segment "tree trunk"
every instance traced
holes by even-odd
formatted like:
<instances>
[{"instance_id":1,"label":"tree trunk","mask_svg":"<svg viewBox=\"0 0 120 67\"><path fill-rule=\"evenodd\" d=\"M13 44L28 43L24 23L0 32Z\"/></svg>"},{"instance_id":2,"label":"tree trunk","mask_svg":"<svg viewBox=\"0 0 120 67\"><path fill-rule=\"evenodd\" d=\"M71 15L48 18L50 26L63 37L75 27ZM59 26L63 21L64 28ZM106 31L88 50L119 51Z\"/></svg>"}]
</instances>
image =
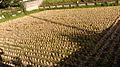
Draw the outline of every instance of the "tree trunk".
<instances>
[{"instance_id":1,"label":"tree trunk","mask_svg":"<svg viewBox=\"0 0 120 67\"><path fill-rule=\"evenodd\" d=\"M97 5L97 0L94 0L94 4Z\"/></svg>"},{"instance_id":2,"label":"tree trunk","mask_svg":"<svg viewBox=\"0 0 120 67\"><path fill-rule=\"evenodd\" d=\"M119 0L116 0L117 5L119 2Z\"/></svg>"}]
</instances>

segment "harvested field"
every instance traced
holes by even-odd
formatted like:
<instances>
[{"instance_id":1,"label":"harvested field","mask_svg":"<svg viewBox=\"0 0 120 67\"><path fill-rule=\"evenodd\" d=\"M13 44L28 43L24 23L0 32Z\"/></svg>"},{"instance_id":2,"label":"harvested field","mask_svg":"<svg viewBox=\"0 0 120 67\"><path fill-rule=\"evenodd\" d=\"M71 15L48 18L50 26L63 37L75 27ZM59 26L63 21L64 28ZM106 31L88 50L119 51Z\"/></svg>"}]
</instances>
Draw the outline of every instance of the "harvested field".
<instances>
[{"instance_id":1,"label":"harvested field","mask_svg":"<svg viewBox=\"0 0 120 67\"><path fill-rule=\"evenodd\" d=\"M75 9L55 10L50 10L37 13L27 16L13 20L5 22L0 24L0 49L1 47L4 51L4 55L2 55L2 57L4 60L5 61L9 61L14 59L14 57L19 57L22 61L23 64L35 64L45 66L54 66L59 65L57 66L68 65L73 65L77 66L78 64L83 65L90 53L94 48L101 38L106 34L110 27L114 22L119 15L120 7L120 6L116 6L114 7L107 7L89 8ZM74 53L78 53L77 55Z\"/></svg>"}]
</instances>

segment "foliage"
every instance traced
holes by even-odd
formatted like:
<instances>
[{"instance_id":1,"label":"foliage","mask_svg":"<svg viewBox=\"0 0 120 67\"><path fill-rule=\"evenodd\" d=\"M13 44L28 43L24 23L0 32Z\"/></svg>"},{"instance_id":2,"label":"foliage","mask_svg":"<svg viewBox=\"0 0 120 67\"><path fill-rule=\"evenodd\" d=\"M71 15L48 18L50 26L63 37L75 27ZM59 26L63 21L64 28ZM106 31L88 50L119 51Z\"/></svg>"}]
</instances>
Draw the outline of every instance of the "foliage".
<instances>
[{"instance_id":1,"label":"foliage","mask_svg":"<svg viewBox=\"0 0 120 67\"><path fill-rule=\"evenodd\" d=\"M12 7L11 6L13 7L20 6L20 1L22 0L2 0L0 4L0 8Z\"/></svg>"}]
</instances>

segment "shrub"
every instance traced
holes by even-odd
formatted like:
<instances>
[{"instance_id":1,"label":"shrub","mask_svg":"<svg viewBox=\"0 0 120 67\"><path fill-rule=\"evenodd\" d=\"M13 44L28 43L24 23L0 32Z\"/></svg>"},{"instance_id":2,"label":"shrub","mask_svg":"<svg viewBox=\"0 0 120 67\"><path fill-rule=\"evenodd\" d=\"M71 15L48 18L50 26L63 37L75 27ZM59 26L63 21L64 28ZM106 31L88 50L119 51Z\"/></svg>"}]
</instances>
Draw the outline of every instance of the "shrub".
<instances>
[{"instance_id":1,"label":"shrub","mask_svg":"<svg viewBox=\"0 0 120 67\"><path fill-rule=\"evenodd\" d=\"M22 0L2 0L0 4L0 8L12 7L16 7L20 6L20 1Z\"/></svg>"},{"instance_id":2,"label":"shrub","mask_svg":"<svg viewBox=\"0 0 120 67\"><path fill-rule=\"evenodd\" d=\"M102 6L108 6L108 4L109 3L105 2L100 5Z\"/></svg>"}]
</instances>

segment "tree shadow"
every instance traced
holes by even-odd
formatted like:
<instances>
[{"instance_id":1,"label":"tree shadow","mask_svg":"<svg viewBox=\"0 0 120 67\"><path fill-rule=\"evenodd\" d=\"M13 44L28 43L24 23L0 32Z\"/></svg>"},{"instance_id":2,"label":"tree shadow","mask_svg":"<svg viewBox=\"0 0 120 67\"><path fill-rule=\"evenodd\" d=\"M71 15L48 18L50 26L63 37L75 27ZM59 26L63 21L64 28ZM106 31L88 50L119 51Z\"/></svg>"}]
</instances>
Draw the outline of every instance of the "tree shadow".
<instances>
[{"instance_id":1,"label":"tree shadow","mask_svg":"<svg viewBox=\"0 0 120 67\"><path fill-rule=\"evenodd\" d=\"M108 28L104 30L100 33L97 33L93 31L90 31L94 33L94 34L86 35L84 34L80 35L78 34L64 35L61 33L62 36L67 36L70 40L71 42L75 42L79 43L77 45L78 47L81 46L81 48L71 54L67 57L60 60L60 62L58 62L56 67L97 67L93 65L98 65L96 64L101 65L99 64L104 65L101 67L106 67L106 65L109 67L115 67L113 66L108 65L111 63L115 63L112 61L111 60L109 64L109 61L105 63L104 63L106 60L105 61L103 57L102 59L99 63L99 61L95 61L96 58L93 58L96 56L93 56L97 53L93 53L98 51L95 51L95 49L98 45L98 44L102 38L105 38L100 45L104 45L109 38L110 40L111 35L113 34L115 29L117 28L118 24L117 22L117 24L113 26L112 24L109 28ZM119 58L116 63L118 64L116 65L119 65ZM81 43L85 43L83 45L79 44ZM111 42L108 44L108 47L111 43ZM107 36L104 35L108 34ZM87 31L88 33L90 32L88 31ZM100 49L102 49L101 47ZM107 52L109 52L108 50ZM114 59L113 57L112 59ZM116 66L118 67L120 66ZM109 34L108 33L109 31ZM87 41L84 41L85 40Z\"/></svg>"},{"instance_id":2,"label":"tree shadow","mask_svg":"<svg viewBox=\"0 0 120 67\"><path fill-rule=\"evenodd\" d=\"M3 49L0 48L0 63L0 67L14 67L7 64L3 63L3 57L2 59L1 55L5 54L4 53Z\"/></svg>"},{"instance_id":3,"label":"tree shadow","mask_svg":"<svg viewBox=\"0 0 120 67\"><path fill-rule=\"evenodd\" d=\"M30 17L34 18L48 22L50 22L50 23L58 25L63 26L74 29L83 31L89 34L96 33L95 31L90 31L83 29L77 27L73 25L69 25L57 22L47 19L34 16L30 15Z\"/></svg>"},{"instance_id":4,"label":"tree shadow","mask_svg":"<svg viewBox=\"0 0 120 67\"><path fill-rule=\"evenodd\" d=\"M0 67L14 67L3 63L0 63Z\"/></svg>"},{"instance_id":5,"label":"tree shadow","mask_svg":"<svg viewBox=\"0 0 120 67\"><path fill-rule=\"evenodd\" d=\"M12 61L11 59L11 63L15 65L17 67L24 67L24 64L23 64L21 59L18 57L14 57Z\"/></svg>"},{"instance_id":6,"label":"tree shadow","mask_svg":"<svg viewBox=\"0 0 120 67\"><path fill-rule=\"evenodd\" d=\"M13 60L11 60L11 63L16 66L15 67L34 67L34 65L38 65L32 62L30 59L28 59L29 63L31 63L31 64L27 64L25 65L25 64L23 64L22 59L18 57L14 57ZM25 55L26 56L26 55ZM34 65L33 64L34 64ZM36 66L35 67L36 67Z\"/></svg>"},{"instance_id":7,"label":"tree shadow","mask_svg":"<svg viewBox=\"0 0 120 67\"><path fill-rule=\"evenodd\" d=\"M94 32L96 31L91 31L79 28L75 26L65 24L53 21L46 19L41 18L33 16L29 16L31 17L42 20L48 22L53 23L51 24L56 24L62 26L63 26L74 29L78 31L83 31L86 33L84 34L83 34L79 33L81 34L76 33L67 35L68 34L60 33L61 36L66 37L68 38L70 42L77 43L77 45L75 46L81 47L81 48L71 54L67 57L62 59L58 62L56 67L81 67L88 66L89 63L86 63L89 58L93 53L91 53L94 49L96 45L107 32L108 31L109 31L112 26L112 25L108 28L104 30L100 33ZM92 61L91 59L90 61Z\"/></svg>"},{"instance_id":8,"label":"tree shadow","mask_svg":"<svg viewBox=\"0 0 120 67\"><path fill-rule=\"evenodd\" d=\"M13 59L9 61L7 61L7 63L6 63L6 61L4 61L4 59L1 57L1 55L4 55L4 52L3 49L0 48L0 67L33 67L33 65L27 64L26 66L22 63L22 59L19 58L19 57L13 57ZM8 63L11 64L15 66L12 66L7 64ZM5 62L5 63L4 62Z\"/></svg>"},{"instance_id":9,"label":"tree shadow","mask_svg":"<svg viewBox=\"0 0 120 67\"><path fill-rule=\"evenodd\" d=\"M88 60L91 55L92 54L94 53L91 53L94 49L97 43L103 36L104 35L107 33L105 32L109 30L107 29L105 30L101 33L96 33L93 31L91 31L92 32L88 35L82 34L83 35L75 34L68 35L60 34L63 36L67 36L70 40L70 42L74 42L78 44L77 45L78 47L82 47L80 48L76 51L71 54L67 57L63 59L61 59L61 61L56 64L58 64L57 67L62 67L63 66L68 67L66 66L71 67L82 67L87 66L86 61L87 63L87 58ZM85 31L88 32L89 32L89 31Z\"/></svg>"}]
</instances>

